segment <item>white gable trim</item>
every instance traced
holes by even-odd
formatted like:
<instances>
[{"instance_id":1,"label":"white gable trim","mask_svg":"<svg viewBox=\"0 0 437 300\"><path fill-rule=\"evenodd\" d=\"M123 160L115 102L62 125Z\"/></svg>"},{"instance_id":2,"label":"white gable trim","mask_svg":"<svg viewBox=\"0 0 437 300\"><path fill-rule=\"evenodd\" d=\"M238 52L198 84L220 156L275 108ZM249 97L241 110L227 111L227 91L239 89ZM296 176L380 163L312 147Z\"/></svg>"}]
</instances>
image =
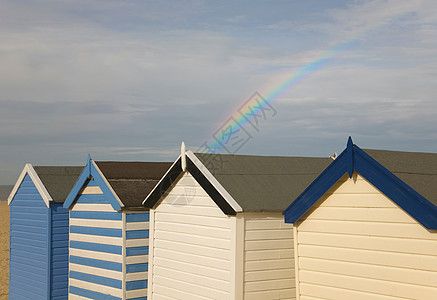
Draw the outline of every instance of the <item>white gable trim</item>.
<instances>
[{"instance_id":1,"label":"white gable trim","mask_svg":"<svg viewBox=\"0 0 437 300\"><path fill-rule=\"evenodd\" d=\"M190 159L202 173L214 187L223 197L234 210L236 212L243 212L243 209L241 207L227 191L217 180L210 172L207 168L194 154L191 150L187 150L186 154Z\"/></svg>"},{"instance_id":2,"label":"white gable trim","mask_svg":"<svg viewBox=\"0 0 437 300\"><path fill-rule=\"evenodd\" d=\"M44 201L47 207L49 207L49 202L53 200L31 164L27 163L29 164L26 164L20 175L13 188L8 198L8 206L11 203L19 188L27 173L29 175L37 189Z\"/></svg>"}]
</instances>

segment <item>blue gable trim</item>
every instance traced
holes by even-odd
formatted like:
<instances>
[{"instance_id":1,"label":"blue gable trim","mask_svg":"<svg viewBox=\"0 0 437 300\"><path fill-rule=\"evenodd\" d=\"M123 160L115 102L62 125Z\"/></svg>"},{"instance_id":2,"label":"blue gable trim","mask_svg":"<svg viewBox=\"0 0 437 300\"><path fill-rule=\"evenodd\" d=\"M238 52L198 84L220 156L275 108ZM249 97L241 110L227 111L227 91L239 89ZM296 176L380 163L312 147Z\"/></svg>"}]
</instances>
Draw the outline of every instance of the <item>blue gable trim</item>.
<instances>
[{"instance_id":1,"label":"blue gable trim","mask_svg":"<svg viewBox=\"0 0 437 300\"><path fill-rule=\"evenodd\" d=\"M283 213L287 223L295 223L310 208L346 173L351 177L354 171L358 172L362 176L394 202L416 220L428 229L437 229L437 207L430 202L401 180L353 143L351 138L349 138L347 147L305 190Z\"/></svg>"},{"instance_id":2,"label":"blue gable trim","mask_svg":"<svg viewBox=\"0 0 437 300\"><path fill-rule=\"evenodd\" d=\"M71 207L77 199L79 193L84 186L88 183L91 178L93 178L102 191L104 195L106 200L110 203L114 210L121 210L121 206L108 186L93 162L89 154L87 164L70 192L63 205L64 208L71 208Z\"/></svg>"}]
</instances>

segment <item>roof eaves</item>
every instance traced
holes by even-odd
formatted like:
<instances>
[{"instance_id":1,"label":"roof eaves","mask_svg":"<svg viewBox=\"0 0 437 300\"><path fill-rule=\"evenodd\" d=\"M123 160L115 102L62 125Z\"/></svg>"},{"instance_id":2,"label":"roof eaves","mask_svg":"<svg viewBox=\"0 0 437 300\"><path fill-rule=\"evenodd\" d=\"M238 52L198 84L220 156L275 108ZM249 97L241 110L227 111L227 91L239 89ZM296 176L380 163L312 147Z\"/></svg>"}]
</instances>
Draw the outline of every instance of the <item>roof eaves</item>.
<instances>
[{"instance_id":1,"label":"roof eaves","mask_svg":"<svg viewBox=\"0 0 437 300\"><path fill-rule=\"evenodd\" d=\"M53 200L46 188L37 174L33 167L30 163L27 163L22 171L11 192L8 198L8 205L10 205L22 182L26 174L30 174L29 175L44 201L47 207L49 207L49 202Z\"/></svg>"},{"instance_id":2,"label":"roof eaves","mask_svg":"<svg viewBox=\"0 0 437 300\"><path fill-rule=\"evenodd\" d=\"M146 197L142 203L145 207L150 209L153 208L165 193L173 184L179 176L183 171L181 165L181 155L178 158L167 171L164 175L155 186L150 193Z\"/></svg>"},{"instance_id":3,"label":"roof eaves","mask_svg":"<svg viewBox=\"0 0 437 300\"><path fill-rule=\"evenodd\" d=\"M283 213L287 223L294 223L347 172L351 178L353 171L356 171L420 223L428 229L437 229L437 207L417 192L357 146L353 144L350 138L347 147L334 162L327 167L305 190Z\"/></svg>"}]
</instances>

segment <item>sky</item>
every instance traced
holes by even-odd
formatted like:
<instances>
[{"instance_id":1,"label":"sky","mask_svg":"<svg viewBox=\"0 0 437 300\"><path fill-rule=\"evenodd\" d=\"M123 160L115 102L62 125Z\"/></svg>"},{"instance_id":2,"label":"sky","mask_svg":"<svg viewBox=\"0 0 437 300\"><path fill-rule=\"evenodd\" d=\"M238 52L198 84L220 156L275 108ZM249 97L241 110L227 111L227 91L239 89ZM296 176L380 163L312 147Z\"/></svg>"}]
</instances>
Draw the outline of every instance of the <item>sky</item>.
<instances>
[{"instance_id":1,"label":"sky","mask_svg":"<svg viewBox=\"0 0 437 300\"><path fill-rule=\"evenodd\" d=\"M263 111L256 128L247 129L250 140L229 152L236 154L299 156L328 156L345 148L348 136L361 148L427 152L437 152L437 2L433 0L417 0L327 1L323 0L221 1L184 0L180 1L64 0L1 0L0 9L0 184L14 184L26 162L35 165L84 165L89 152L94 160L151 161L175 161L180 151L182 140L188 149L195 151L206 143L210 143L254 93L259 93L269 110Z\"/></svg>"}]
</instances>

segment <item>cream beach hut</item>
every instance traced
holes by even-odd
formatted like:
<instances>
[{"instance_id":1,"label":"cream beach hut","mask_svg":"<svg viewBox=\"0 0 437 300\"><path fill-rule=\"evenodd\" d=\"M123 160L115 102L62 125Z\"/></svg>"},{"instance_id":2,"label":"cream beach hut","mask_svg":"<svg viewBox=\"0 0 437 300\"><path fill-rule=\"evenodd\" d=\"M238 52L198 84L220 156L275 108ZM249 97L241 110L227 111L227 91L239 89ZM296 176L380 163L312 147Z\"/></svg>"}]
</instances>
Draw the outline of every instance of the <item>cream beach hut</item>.
<instances>
[{"instance_id":1,"label":"cream beach hut","mask_svg":"<svg viewBox=\"0 0 437 300\"><path fill-rule=\"evenodd\" d=\"M149 299L293 299L295 295L294 262L293 255L293 230L291 225L285 224L281 213L287 206L290 198L300 194L332 160L328 158L271 157L238 155L196 154L190 151L182 151L182 154L145 200L144 205L150 209L149 264Z\"/></svg>"},{"instance_id":2,"label":"cream beach hut","mask_svg":"<svg viewBox=\"0 0 437 300\"><path fill-rule=\"evenodd\" d=\"M294 253L296 260L296 283L298 299L436 299L437 292L437 154L373 150L362 150L349 139L347 147L339 156L284 212L286 222L294 225L295 238Z\"/></svg>"},{"instance_id":3,"label":"cream beach hut","mask_svg":"<svg viewBox=\"0 0 437 300\"><path fill-rule=\"evenodd\" d=\"M70 210L69 299L129 299L144 300L147 296L148 246L149 224L149 213L141 204L145 197L169 168L172 163L146 162L96 162L89 158L86 166L63 205Z\"/></svg>"}]
</instances>

